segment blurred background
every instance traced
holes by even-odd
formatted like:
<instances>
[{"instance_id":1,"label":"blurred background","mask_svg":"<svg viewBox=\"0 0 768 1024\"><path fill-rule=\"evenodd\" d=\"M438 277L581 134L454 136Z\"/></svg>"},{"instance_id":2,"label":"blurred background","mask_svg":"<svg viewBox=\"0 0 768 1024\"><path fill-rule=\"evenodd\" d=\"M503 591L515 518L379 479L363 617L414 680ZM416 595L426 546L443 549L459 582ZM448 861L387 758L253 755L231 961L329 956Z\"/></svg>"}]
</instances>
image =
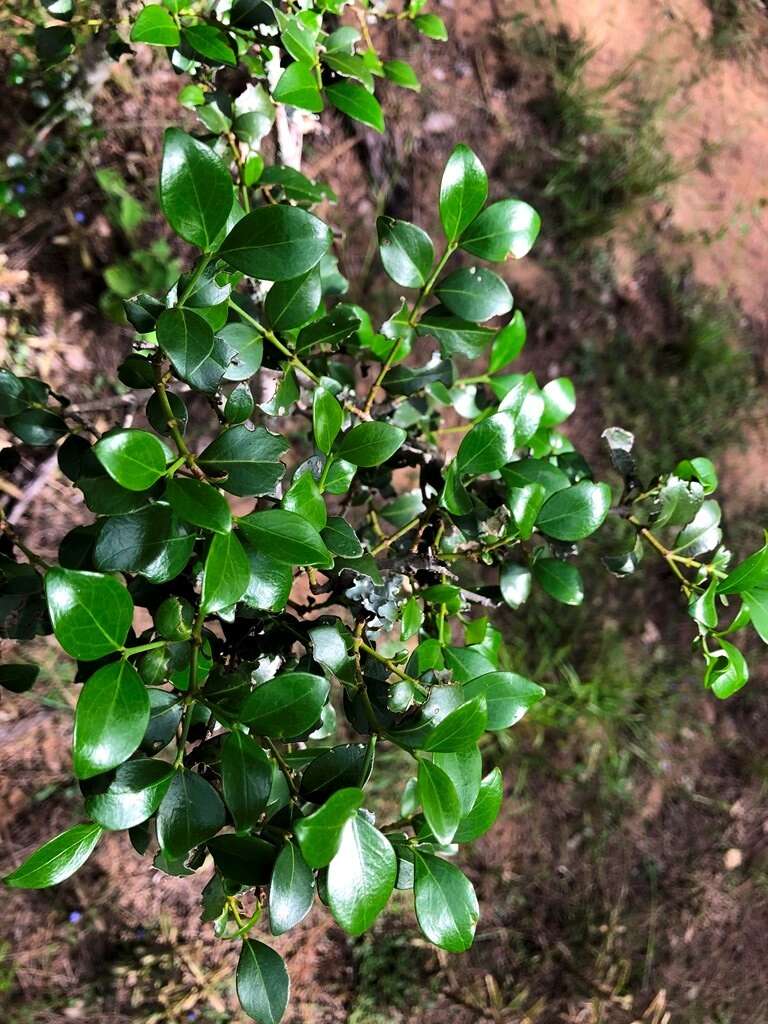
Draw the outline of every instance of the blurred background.
<instances>
[{"instance_id":1,"label":"blurred background","mask_svg":"<svg viewBox=\"0 0 768 1024\"><path fill-rule=\"evenodd\" d=\"M393 21L379 35L384 52L411 61L424 84L420 95L383 86L388 132L379 137L328 112L304 141L304 170L329 182L342 200L320 213L343 232L342 271L384 318L395 308L399 290L381 273L371 224L380 211L436 229L439 171L456 141L468 141L489 168L492 197L519 196L542 211L542 235L530 258L504 271L530 329L521 365L545 377L566 374L576 381L579 404L567 432L599 470L608 471L599 433L610 424L634 431L644 476L705 453L720 470L727 536L737 556L759 544L768 513L766 370L768 366L768 9L760 0L559 0L455 0L432 5L448 24L449 42L433 44ZM294 982L289 1024L465 1024L483 1020L525 1024L764 1024L768 1017L768 728L765 657L755 650L750 685L724 705L704 693L689 647L692 631L672 580L648 561L639 576L618 583L594 556L584 604L575 610L541 598L530 611L500 613L510 664L547 687L548 697L510 734L487 742L485 760L504 768L507 798L496 827L465 853L463 866L477 886L483 912L473 951L458 957L437 952L420 940L406 893L399 895L369 934L349 940L318 907L299 930L278 941ZM169 237L154 195L163 127L194 122L175 99L182 84L162 55L142 46L132 59L109 60L101 40L86 41L77 58L39 73L28 40L42 13L34 0L5 0L0 15L0 358L13 370L43 377L109 423L123 402L114 371L130 347L132 332L121 323L120 298L169 287L189 254ZM233 976L237 953L198 921L201 879L160 876L134 854L125 838L111 835L79 874L52 891L3 893L0 920L0 1019L9 1024L206 1024L245 1020L234 1007ZM70 772L72 665L42 641L26 652L43 666L43 680L28 695L0 697L0 871L81 813ZM51 554L75 517L89 518L45 451L28 448L20 527L34 548ZM382 753L375 778L382 794L403 780L400 757ZM98 20L106 7L123 19L131 5L81 1L77 8Z\"/></svg>"}]
</instances>

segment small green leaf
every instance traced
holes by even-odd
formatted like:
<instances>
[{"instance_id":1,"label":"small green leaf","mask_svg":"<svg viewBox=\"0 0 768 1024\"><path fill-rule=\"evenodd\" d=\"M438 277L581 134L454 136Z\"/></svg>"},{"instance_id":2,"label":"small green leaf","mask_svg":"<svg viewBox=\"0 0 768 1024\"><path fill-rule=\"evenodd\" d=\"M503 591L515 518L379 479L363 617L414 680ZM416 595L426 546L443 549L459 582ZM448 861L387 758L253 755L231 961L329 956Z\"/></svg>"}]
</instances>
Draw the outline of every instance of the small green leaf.
<instances>
[{"instance_id":1,"label":"small green leaf","mask_svg":"<svg viewBox=\"0 0 768 1024\"><path fill-rule=\"evenodd\" d=\"M125 515L110 516L102 525L93 553L94 564L99 570L138 573L154 584L167 582L180 574L189 560L196 540L195 531L176 518L169 505L157 502L146 507Z\"/></svg>"},{"instance_id":2,"label":"small green leaf","mask_svg":"<svg viewBox=\"0 0 768 1024\"><path fill-rule=\"evenodd\" d=\"M50 840L37 850L9 875L4 879L7 885L18 888L44 888L58 883L70 877L89 857L103 833L103 828L97 824L89 823L73 827Z\"/></svg>"},{"instance_id":3,"label":"small green leaf","mask_svg":"<svg viewBox=\"0 0 768 1024\"><path fill-rule=\"evenodd\" d=\"M558 425L566 420L573 412L576 406L575 389L572 381L568 378L558 378L547 383L542 390L542 395L545 401L545 406L541 421L542 426L549 427Z\"/></svg>"},{"instance_id":4,"label":"small green leaf","mask_svg":"<svg viewBox=\"0 0 768 1024\"><path fill-rule=\"evenodd\" d=\"M421 82L411 66L406 62L399 60L391 60L383 62L383 69L386 78L401 87L410 89L417 92L421 92Z\"/></svg>"},{"instance_id":5,"label":"small green leaf","mask_svg":"<svg viewBox=\"0 0 768 1024\"><path fill-rule=\"evenodd\" d=\"M401 640L406 641L417 635L424 620L424 613L421 605L415 597L411 596L405 603L402 611Z\"/></svg>"},{"instance_id":6,"label":"small green leaf","mask_svg":"<svg viewBox=\"0 0 768 1024\"><path fill-rule=\"evenodd\" d=\"M513 725L521 719L532 706L545 697L545 690L537 684L519 675L509 672L492 672L480 676L464 684L464 691L467 697L484 697L487 703L487 728L492 731L502 730Z\"/></svg>"},{"instance_id":7,"label":"small green leaf","mask_svg":"<svg viewBox=\"0 0 768 1024\"><path fill-rule=\"evenodd\" d=\"M326 87L325 94L333 106L351 118L369 126L379 133L384 132L384 118L380 105L374 96L362 85L349 81L339 81Z\"/></svg>"},{"instance_id":8,"label":"small green leaf","mask_svg":"<svg viewBox=\"0 0 768 1024\"><path fill-rule=\"evenodd\" d=\"M292 738L308 732L318 721L329 694L329 684L325 678L304 672L289 672L281 674L257 687L245 703L241 711L241 720L249 725L254 733L276 738Z\"/></svg>"},{"instance_id":9,"label":"small green leaf","mask_svg":"<svg viewBox=\"0 0 768 1024\"><path fill-rule=\"evenodd\" d=\"M482 774L482 757L479 748L475 745L458 752L438 753L433 754L433 762L446 773L451 780L456 790L459 800L461 815L466 816L472 810L480 790Z\"/></svg>"},{"instance_id":10,"label":"small green leaf","mask_svg":"<svg viewBox=\"0 0 768 1024\"><path fill-rule=\"evenodd\" d=\"M168 128L165 134L163 156L160 178L160 201L164 215L175 232L185 240L205 251L209 249L227 222L234 200L234 189L228 169L220 158L209 147L177 128Z\"/></svg>"},{"instance_id":11,"label":"small green leaf","mask_svg":"<svg viewBox=\"0 0 768 1024\"><path fill-rule=\"evenodd\" d=\"M435 294L452 313L471 322L480 323L508 312L512 309L513 299L506 283L494 272L484 268L472 267L458 270L451 274L438 285Z\"/></svg>"},{"instance_id":12,"label":"small green leaf","mask_svg":"<svg viewBox=\"0 0 768 1024\"><path fill-rule=\"evenodd\" d=\"M449 776L435 764L426 760L420 760L418 772L418 794L428 826L438 842L445 845L452 841L461 816L461 810L457 792Z\"/></svg>"},{"instance_id":13,"label":"small green leaf","mask_svg":"<svg viewBox=\"0 0 768 1024\"><path fill-rule=\"evenodd\" d=\"M739 563L720 583L717 592L726 594L740 593L746 590L768 586L768 543L766 545Z\"/></svg>"},{"instance_id":14,"label":"small green leaf","mask_svg":"<svg viewBox=\"0 0 768 1024\"><path fill-rule=\"evenodd\" d=\"M327 879L328 904L337 923L350 935L358 935L369 928L386 904L393 890L397 872L396 857L392 846L379 831L361 816L356 814L344 824L338 850L329 864Z\"/></svg>"},{"instance_id":15,"label":"small green leaf","mask_svg":"<svg viewBox=\"0 0 768 1024\"><path fill-rule=\"evenodd\" d=\"M262 942L254 940L245 940L237 966L236 987L238 998L243 1009L257 1024L278 1024L284 1014L289 1000L290 988L290 980L283 960L277 952Z\"/></svg>"},{"instance_id":16,"label":"small green leaf","mask_svg":"<svg viewBox=\"0 0 768 1024\"><path fill-rule=\"evenodd\" d=\"M201 601L201 610L209 615L238 603L247 588L250 578L250 566L246 555L237 537L232 532L225 534L215 534L210 544L204 567Z\"/></svg>"},{"instance_id":17,"label":"small green leaf","mask_svg":"<svg viewBox=\"0 0 768 1024\"><path fill-rule=\"evenodd\" d=\"M216 488L202 481L184 477L173 477L166 486L165 498L178 516L188 523L219 534L226 534L231 530L232 518L228 503Z\"/></svg>"},{"instance_id":18,"label":"small green leaf","mask_svg":"<svg viewBox=\"0 0 768 1024\"><path fill-rule=\"evenodd\" d=\"M283 281L295 278L316 266L330 247L332 238L329 228L321 221L301 208L277 204L260 207L239 220L224 240L219 250L220 257L232 267L254 278L271 281Z\"/></svg>"},{"instance_id":19,"label":"small green leaf","mask_svg":"<svg viewBox=\"0 0 768 1024\"><path fill-rule=\"evenodd\" d=\"M372 467L384 464L402 445L407 437L405 429L384 422L370 421L358 424L343 435L336 452L338 457L358 467Z\"/></svg>"},{"instance_id":20,"label":"small green leaf","mask_svg":"<svg viewBox=\"0 0 768 1024\"><path fill-rule=\"evenodd\" d=\"M329 567L332 563L332 557L316 528L298 513L282 509L271 509L252 513L239 520L239 528L252 546L258 551L263 551L279 562L295 565Z\"/></svg>"},{"instance_id":21,"label":"small green leaf","mask_svg":"<svg viewBox=\"0 0 768 1024\"><path fill-rule=\"evenodd\" d=\"M448 38L447 29L442 19L436 15L429 13L427 14L419 14L413 20L418 31L429 38L439 41L446 41Z\"/></svg>"},{"instance_id":22,"label":"small green leaf","mask_svg":"<svg viewBox=\"0 0 768 1024\"><path fill-rule=\"evenodd\" d=\"M330 516L326 525L321 532L321 537L328 548L334 555L338 555L348 559L354 559L363 555L363 547L355 531L346 520L338 516Z\"/></svg>"},{"instance_id":23,"label":"small green leaf","mask_svg":"<svg viewBox=\"0 0 768 1024\"><path fill-rule=\"evenodd\" d=\"M223 827L225 820L224 807L218 794L211 784L194 772L180 768L175 774L159 808L157 819L157 836L159 845L170 859L183 858L189 851L212 837Z\"/></svg>"},{"instance_id":24,"label":"small green leaf","mask_svg":"<svg viewBox=\"0 0 768 1024\"><path fill-rule=\"evenodd\" d=\"M495 262L502 262L511 256L518 259L526 255L533 245L539 232L541 223L538 213L525 202L509 199L495 203L488 207L465 229L459 240L460 247L478 257Z\"/></svg>"},{"instance_id":25,"label":"small green leaf","mask_svg":"<svg viewBox=\"0 0 768 1024\"><path fill-rule=\"evenodd\" d=\"M166 455L162 444L154 435L139 429L126 429L107 435L97 442L92 450L112 478L123 487L132 491L144 491L151 487L166 472Z\"/></svg>"},{"instance_id":26,"label":"small green leaf","mask_svg":"<svg viewBox=\"0 0 768 1024\"><path fill-rule=\"evenodd\" d=\"M288 840L276 860L269 888L269 904L270 928L273 935L281 935L288 931L303 920L312 908L315 887L313 872L306 863L298 847Z\"/></svg>"},{"instance_id":27,"label":"small green leaf","mask_svg":"<svg viewBox=\"0 0 768 1024\"><path fill-rule=\"evenodd\" d=\"M174 772L172 766L165 762L148 758L139 758L120 765L106 788L101 792L88 793L85 800L86 811L95 821L106 829L117 830L129 829L145 821L155 813L170 785Z\"/></svg>"},{"instance_id":28,"label":"small green leaf","mask_svg":"<svg viewBox=\"0 0 768 1024\"><path fill-rule=\"evenodd\" d=\"M536 521L537 528L549 536L559 540L568 541L580 540L594 533L605 522L611 503L611 488L605 483L595 484L585 479L577 484L558 492L549 497L543 505Z\"/></svg>"},{"instance_id":29,"label":"small green leaf","mask_svg":"<svg viewBox=\"0 0 768 1024\"><path fill-rule=\"evenodd\" d=\"M215 393L224 375L231 357L231 352L219 336L214 334L210 325L202 316L190 310L177 307L163 311L157 322L157 340L170 359L178 376L196 389L208 394Z\"/></svg>"},{"instance_id":30,"label":"small green leaf","mask_svg":"<svg viewBox=\"0 0 768 1024\"><path fill-rule=\"evenodd\" d=\"M571 564L552 558L538 558L533 565L533 575L536 581L546 593L562 603L575 606L582 603L584 596L583 582L579 570Z\"/></svg>"},{"instance_id":31,"label":"small green leaf","mask_svg":"<svg viewBox=\"0 0 768 1024\"><path fill-rule=\"evenodd\" d=\"M283 72L274 89L272 95L276 102L307 110L314 113L320 113L324 108L323 100L317 85L317 81L310 67L303 62L297 61L288 65Z\"/></svg>"},{"instance_id":32,"label":"small green leaf","mask_svg":"<svg viewBox=\"0 0 768 1024\"><path fill-rule=\"evenodd\" d=\"M390 278L403 287L420 288L426 283L434 261L434 249L430 237L420 228L410 223L383 216L376 221L381 259L385 269Z\"/></svg>"},{"instance_id":33,"label":"small green leaf","mask_svg":"<svg viewBox=\"0 0 768 1024\"><path fill-rule=\"evenodd\" d=\"M232 45L226 33L217 26L201 23L183 28L183 39L194 51L215 64L222 64L234 67L237 63L237 57Z\"/></svg>"},{"instance_id":34,"label":"small green leaf","mask_svg":"<svg viewBox=\"0 0 768 1024\"><path fill-rule=\"evenodd\" d=\"M250 580L242 599L248 606L258 610L279 611L285 608L293 581L292 566L283 562L279 562L264 552L258 552L246 545L246 553L249 560L250 572Z\"/></svg>"},{"instance_id":35,"label":"small green leaf","mask_svg":"<svg viewBox=\"0 0 768 1024\"><path fill-rule=\"evenodd\" d=\"M441 222L448 242L454 242L473 221L484 207L488 193L488 179L483 165L471 149L463 144L459 144L453 150L446 165L441 182L439 205Z\"/></svg>"},{"instance_id":36,"label":"small green leaf","mask_svg":"<svg viewBox=\"0 0 768 1024\"><path fill-rule=\"evenodd\" d=\"M324 387L319 386L314 390L313 403L313 431L316 445L321 452L328 455L338 434L341 429L343 421L343 411L336 397Z\"/></svg>"},{"instance_id":37,"label":"small green leaf","mask_svg":"<svg viewBox=\"0 0 768 1024\"><path fill-rule=\"evenodd\" d=\"M313 526L316 530L320 531L325 527L327 519L327 511L326 504L318 485L311 473L303 473L294 481L284 497L282 504L284 509L299 515Z\"/></svg>"},{"instance_id":38,"label":"small green leaf","mask_svg":"<svg viewBox=\"0 0 768 1024\"><path fill-rule=\"evenodd\" d=\"M453 840L458 843L465 843L474 841L490 829L498 816L501 807L503 796L503 781L501 772L499 768L495 768L482 780L476 800L471 809L461 820Z\"/></svg>"},{"instance_id":39,"label":"small green leaf","mask_svg":"<svg viewBox=\"0 0 768 1024\"><path fill-rule=\"evenodd\" d=\"M479 914L479 907L475 893L470 882L455 865L430 854L414 851L415 873L414 889L416 914L420 928L427 938L436 945L450 952L463 952L471 947Z\"/></svg>"},{"instance_id":40,"label":"small green leaf","mask_svg":"<svg viewBox=\"0 0 768 1024\"><path fill-rule=\"evenodd\" d=\"M282 332L300 327L307 323L317 312L322 296L322 284L320 274L316 267L296 278L277 282L270 288L265 303L265 312L274 331Z\"/></svg>"},{"instance_id":41,"label":"small green leaf","mask_svg":"<svg viewBox=\"0 0 768 1024\"><path fill-rule=\"evenodd\" d=\"M485 731L488 719L485 696L481 691L477 696L470 694L472 698L449 713L428 736L424 744L424 750L442 753L457 752L474 746L481 734Z\"/></svg>"},{"instance_id":42,"label":"small green leaf","mask_svg":"<svg viewBox=\"0 0 768 1024\"><path fill-rule=\"evenodd\" d=\"M168 47L178 46L180 39L180 32L169 11L164 7L158 4L152 4L143 8L133 24L130 36L131 42L145 43L149 45Z\"/></svg>"},{"instance_id":43,"label":"small green leaf","mask_svg":"<svg viewBox=\"0 0 768 1024\"><path fill-rule=\"evenodd\" d=\"M231 813L238 830L256 827L260 817L266 807L271 787L272 765L266 753L256 740L240 732L232 732L227 735L222 747L221 762L222 784L225 802Z\"/></svg>"},{"instance_id":44,"label":"small green leaf","mask_svg":"<svg viewBox=\"0 0 768 1024\"><path fill-rule=\"evenodd\" d=\"M510 412L499 412L477 423L464 437L457 453L456 462L459 473L473 476L498 470L513 458L516 444L515 431L516 419Z\"/></svg>"},{"instance_id":45,"label":"small green leaf","mask_svg":"<svg viewBox=\"0 0 768 1024\"><path fill-rule=\"evenodd\" d=\"M344 827L362 804L364 797L362 790L353 787L336 791L318 810L296 822L294 831L306 863L312 868L318 869L327 866L338 851Z\"/></svg>"},{"instance_id":46,"label":"small green leaf","mask_svg":"<svg viewBox=\"0 0 768 1024\"><path fill-rule=\"evenodd\" d=\"M727 699L744 686L748 680L749 674L747 663L742 653L733 644L721 639L719 650L711 651L708 657L708 664L705 676L705 685L711 688L715 695L720 699Z\"/></svg>"},{"instance_id":47,"label":"small green leaf","mask_svg":"<svg viewBox=\"0 0 768 1024\"><path fill-rule=\"evenodd\" d=\"M362 787L367 780L372 761L368 754L366 745L358 743L346 743L332 747L313 759L303 772L301 783L301 796L315 804L321 804L340 789ZM328 662L318 650L317 636L320 631L328 632L334 627L320 627L313 631L313 645L316 659L326 666ZM345 649L340 661L344 664L349 660Z\"/></svg>"},{"instance_id":48,"label":"small green leaf","mask_svg":"<svg viewBox=\"0 0 768 1024\"><path fill-rule=\"evenodd\" d=\"M147 691L137 671L127 661L111 662L97 670L87 681L80 694L76 707L74 723L73 764L76 777L86 779L114 768L133 754L142 741L149 721L150 705Z\"/></svg>"},{"instance_id":49,"label":"small green leaf","mask_svg":"<svg viewBox=\"0 0 768 1024\"><path fill-rule=\"evenodd\" d=\"M527 335L525 320L520 310L516 310L510 322L498 332L493 341L488 371L492 375L497 373L509 363L516 359L524 347Z\"/></svg>"},{"instance_id":50,"label":"small green leaf","mask_svg":"<svg viewBox=\"0 0 768 1024\"><path fill-rule=\"evenodd\" d=\"M49 613L57 639L65 651L73 657L85 661L99 659L123 646L133 619L133 603L127 590L116 579L102 574L54 568L46 573L45 586Z\"/></svg>"}]
</instances>

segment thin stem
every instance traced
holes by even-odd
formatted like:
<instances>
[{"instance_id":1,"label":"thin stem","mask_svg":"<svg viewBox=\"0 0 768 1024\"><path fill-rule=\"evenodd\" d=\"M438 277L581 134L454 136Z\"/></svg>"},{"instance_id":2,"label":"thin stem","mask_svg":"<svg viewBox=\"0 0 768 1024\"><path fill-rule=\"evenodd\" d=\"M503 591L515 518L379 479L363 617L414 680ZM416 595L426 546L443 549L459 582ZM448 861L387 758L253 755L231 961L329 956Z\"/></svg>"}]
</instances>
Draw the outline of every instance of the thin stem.
<instances>
[{"instance_id":1,"label":"thin stem","mask_svg":"<svg viewBox=\"0 0 768 1024\"><path fill-rule=\"evenodd\" d=\"M193 292L200 278L207 268L213 257L213 253L203 254L203 256L198 262L189 279L181 295L178 300L178 305L182 306Z\"/></svg>"},{"instance_id":2,"label":"thin stem","mask_svg":"<svg viewBox=\"0 0 768 1024\"><path fill-rule=\"evenodd\" d=\"M394 543L414 529L418 527L421 522L421 516L416 516L394 533L386 537L377 545L370 552L372 556L376 556L388 548Z\"/></svg>"},{"instance_id":3,"label":"thin stem","mask_svg":"<svg viewBox=\"0 0 768 1024\"><path fill-rule=\"evenodd\" d=\"M372 657L387 667L391 673L414 686L421 695L427 695L428 691L421 682L405 672L391 659L381 654L362 640L360 638L359 648Z\"/></svg>"},{"instance_id":4,"label":"thin stem","mask_svg":"<svg viewBox=\"0 0 768 1024\"><path fill-rule=\"evenodd\" d=\"M238 181L242 202L246 213L250 212L250 199L247 187L245 181L245 166L239 144L237 139L233 132L229 131L227 135L228 142L237 166L238 176Z\"/></svg>"},{"instance_id":5,"label":"thin stem","mask_svg":"<svg viewBox=\"0 0 768 1024\"><path fill-rule=\"evenodd\" d=\"M0 508L0 531L4 532L9 538L12 544L16 547L26 556L30 563L38 566L45 571L51 568L50 564L34 552L20 539L13 526L7 521L4 511Z\"/></svg>"},{"instance_id":6,"label":"thin stem","mask_svg":"<svg viewBox=\"0 0 768 1024\"><path fill-rule=\"evenodd\" d=\"M335 459L336 458L330 453L326 458L320 478L318 482L318 487L321 492L323 492L326 484L329 473Z\"/></svg>"},{"instance_id":7,"label":"thin stem","mask_svg":"<svg viewBox=\"0 0 768 1024\"><path fill-rule=\"evenodd\" d=\"M129 647L123 648L122 653L123 658L131 657L137 654L156 649L166 646L167 641L163 640L160 640L133 647Z\"/></svg>"},{"instance_id":8,"label":"thin stem","mask_svg":"<svg viewBox=\"0 0 768 1024\"><path fill-rule=\"evenodd\" d=\"M203 609L199 605L192 631L191 639L192 647L189 677L189 686L183 714L181 732L177 742L177 751L173 767L177 769L183 766L184 755L191 725L194 708L196 704L199 653L202 642L202 633L205 616Z\"/></svg>"},{"instance_id":9,"label":"thin stem","mask_svg":"<svg viewBox=\"0 0 768 1024\"><path fill-rule=\"evenodd\" d=\"M207 481L206 475L197 464L196 458L187 445L178 422L175 417L169 401L162 361L162 354L159 349L154 361L155 382L154 387L167 425L179 453L186 463L193 474L202 481Z\"/></svg>"},{"instance_id":10,"label":"thin stem","mask_svg":"<svg viewBox=\"0 0 768 1024\"><path fill-rule=\"evenodd\" d=\"M268 737L262 737L274 757L284 776L294 798L297 798L299 794L299 787L288 764L285 760L282 754L272 739Z\"/></svg>"}]
</instances>

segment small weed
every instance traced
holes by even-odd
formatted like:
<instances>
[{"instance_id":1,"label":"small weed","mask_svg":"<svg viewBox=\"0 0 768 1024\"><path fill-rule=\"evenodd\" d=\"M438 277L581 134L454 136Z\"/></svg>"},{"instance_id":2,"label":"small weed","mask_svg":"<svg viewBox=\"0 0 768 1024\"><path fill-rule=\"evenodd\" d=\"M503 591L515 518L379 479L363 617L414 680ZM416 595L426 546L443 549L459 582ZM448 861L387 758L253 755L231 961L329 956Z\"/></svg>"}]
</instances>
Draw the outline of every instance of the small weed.
<instances>
[{"instance_id":1,"label":"small weed","mask_svg":"<svg viewBox=\"0 0 768 1024\"><path fill-rule=\"evenodd\" d=\"M711 14L712 26L709 42L715 54L720 57L741 57L755 54L768 43L768 14L765 3L760 0L706 0Z\"/></svg>"}]
</instances>

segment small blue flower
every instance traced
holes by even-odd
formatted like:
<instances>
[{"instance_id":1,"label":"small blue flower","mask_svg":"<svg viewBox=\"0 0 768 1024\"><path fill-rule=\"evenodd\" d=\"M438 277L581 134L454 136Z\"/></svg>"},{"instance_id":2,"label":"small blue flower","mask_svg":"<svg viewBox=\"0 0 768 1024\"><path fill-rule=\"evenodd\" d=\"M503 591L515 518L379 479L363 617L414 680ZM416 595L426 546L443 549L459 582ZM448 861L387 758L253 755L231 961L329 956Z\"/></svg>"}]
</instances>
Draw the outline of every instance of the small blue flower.
<instances>
[{"instance_id":1,"label":"small blue flower","mask_svg":"<svg viewBox=\"0 0 768 1024\"><path fill-rule=\"evenodd\" d=\"M81 224L85 223L86 219L86 214L82 211L79 210L75 212L74 217L77 223Z\"/></svg>"},{"instance_id":2,"label":"small blue flower","mask_svg":"<svg viewBox=\"0 0 768 1024\"><path fill-rule=\"evenodd\" d=\"M21 195L26 194L27 190L27 186L22 182L18 182L15 186L15 191Z\"/></svg>"},{"instance_id":3,"label":"small blue flower","mask_svg":"<svg viewBox=\"0 0 768 1024\"><path fill-rule=\"evenodd\" d=\"M187 1020L190 1021L194 1021L197 1019L198 1015L194 1010L190 1010L187 1014Z\"/></svg>"},{"instance_id":4,"label":"small blue flower","mask_svg":"<svg viewBox=\"0 0 768 1024\"><path fill-rule=\"evenodd\" d=\"M79 923L82 918L82 913L76 910L69 912L68 919L70 923L75 924Z\"/></svg>"}]
</instances>

